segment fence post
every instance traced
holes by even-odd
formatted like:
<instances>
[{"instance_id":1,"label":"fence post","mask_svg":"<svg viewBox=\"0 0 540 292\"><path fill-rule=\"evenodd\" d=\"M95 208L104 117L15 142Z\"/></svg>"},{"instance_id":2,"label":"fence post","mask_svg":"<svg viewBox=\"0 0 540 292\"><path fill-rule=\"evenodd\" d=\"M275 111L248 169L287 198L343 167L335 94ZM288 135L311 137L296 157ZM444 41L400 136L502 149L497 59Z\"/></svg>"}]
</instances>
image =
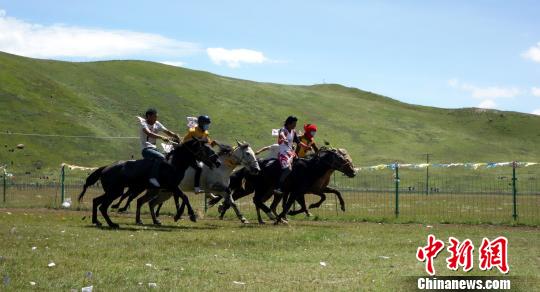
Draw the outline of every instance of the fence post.
<instances>
[{"instance_id":1,"label":"fence post","mask_svg":"<svg viewBox=\"0 0 540 292\"><path fill-rule=\"evenodd\" d=\"M397 218L399 214L399 184L400 180L399 175L399 165L397 162L394 164L395 172L395 214Z\"/></svg>"},{"instance_id":2,"label":"fence post","mask_svg":"<svg viewBox=\"0 0 540 292\"><path fill-rule=\"evenodd\" d=\"M513 171L512 179L513 197L513 219L516 220L517 220L517 196L516 179L517 181L516 174L516 169L517 163L514 161L512 164L512 173Z\"/></svg>"},{"instance_id":3,"label":"fence post","mask_svg":"<svg viewBox=\"0 0 540 292\"><path fill-rule=\"evenodd\" d=\"M338 206L337 196L334 196L335 202L335 206L336 216L338 216L339 215ZM336 187L336 181L335 172L333 172L333 186Z\"/></svg>"},{"instance_id":4,"label":"fence post","mask_svg":"<svg viewBox=\"0 0 540 292\"><path fill-rule=\"evenodd\" d=\"M64 203L65 195L65 165L62 165L61 172L61 203L59 204L63 204Z\"/></svg>"},{"instance_id":5,"label":"fence post","mask_svg":"<svg viewBox=\"0 0 540 292\"><path fill-rule=\"evenodd\" d=\"M4 205L6 202L6 196L7 180L7 172L5 166L3 169L3 200Z\"/></svg>"},{"instance_id":6,"label":"fence post","mask_svg":"<svg viewBox=\"0 0 540 292\"><path fill-rule=\"evenodd\" d=\"M206 193L203 194L204 198L204 213L206 214L208 209L208 205Z\"/></svg>"}]
</instances>

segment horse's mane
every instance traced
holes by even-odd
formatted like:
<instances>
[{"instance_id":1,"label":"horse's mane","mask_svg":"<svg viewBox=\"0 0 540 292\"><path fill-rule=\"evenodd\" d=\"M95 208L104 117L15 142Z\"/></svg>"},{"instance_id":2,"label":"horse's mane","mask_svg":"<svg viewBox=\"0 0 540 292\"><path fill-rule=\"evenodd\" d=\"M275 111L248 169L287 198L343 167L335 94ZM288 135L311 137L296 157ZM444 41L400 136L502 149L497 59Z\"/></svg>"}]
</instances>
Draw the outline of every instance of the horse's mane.
<instances>
[{"instance_id":1,"label":"horse's mane","mask_svg":"<svg viewBox=\"0 0 540 292\"><path fill-rule=\"evenodd\" d=\"M224 144L218 144L219 150L220 151L216 154L219 156L229 154L234 151L234 148L232 146Z\"/></svg>"}]
</instances>

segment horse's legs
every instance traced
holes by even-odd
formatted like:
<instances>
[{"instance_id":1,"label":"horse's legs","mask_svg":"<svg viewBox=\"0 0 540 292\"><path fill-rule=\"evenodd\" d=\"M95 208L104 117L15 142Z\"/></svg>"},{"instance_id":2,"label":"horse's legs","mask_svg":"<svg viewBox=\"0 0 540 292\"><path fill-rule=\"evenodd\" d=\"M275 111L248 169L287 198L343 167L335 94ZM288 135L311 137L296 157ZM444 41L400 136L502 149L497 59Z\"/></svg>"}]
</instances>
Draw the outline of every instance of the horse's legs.
<instances>
[{"instance_id":1,"label":"horse's legs","mask_svg":"<svg viewBox=\"0 0 540 292\"><path fill-rule=\"evenodd\" d=\"M271 204L270 208L274 215L277 216L277 210L276 210L279 203L283 198L283 194L273 194L273 200Z\"/></svg>"},{"instance_id":2,"label":"horse's legs","mask_svg":"<svg viewBox=\"0 0 540 292\"><path fill-rule=\"evenodd\" d=\"M231 206L235 212L237 216L242 223L249 223L246 218L242 215L230 193L228 192L227 192L224 197L225 197L225 201L226 206Z\"/></svg>"},{"instance_id":3,"label":"horse's legs","mask_svg":"<svg viewBox=\"0 0 540 292\"><path fill-rule=\"evenodd\" d=\"M155 195L155 190L148 190L144 195L137 200L136 222L136 224L143 224L140 218L140 210L143 204L144 204L150 201Z\"/></svg>"},{"instance_id":4,"label":"horse's legs","mask_svg":"<svg viewBox=\"0 0 540 292\"><path fill-rule=\"evenodd\" d=\"M227 211L231 206L231 205L224 202L218 207L218 211L220 214L219 219L222 220L224 219L224 216Z\"/></svg>"},{"instance_id":5,"label":"horse's legs","mask_svg":"<svg viewBox=\"0 0 540 292\"><path fill-rule=\"evenodd\" d=\"M157 208L155 212L157 218L158 217L160 216L160 211L163 204L164 203L159 203Z\"/></svg>"},{"instance_id":6,"label":"horse's legs","mask_svg":"<svg viewBox=\"0 0 540 292\"><path fill-rule=\"evenodd\" d=\"M183 200L179 208L177 206L177 214L175 215L174 220L176 222L181 219L185 209L186 204ZM178 201L178 197L174 195L175 201Z\"/></svg>"},{"instance_id":7,"label":"horse's legs","mask_svg":"<svg viewBox=\"0 0 540 292\"><path fill-rule=\"evenodd\" d=\"M264 213L272 220L276 219L275 218L275 216L271 213L271 209L265 205L262 199L263 194L260 194L260 191L256 191L253 200L255 206L263 210Z\"/></svg>"},{"instance_id":8,"label":"horse's legs","mask_svg":"<svg viewBox=\"0 0 540 292\"><path fill-rule=\"evenodd\" d=\"M345 203L340 192L337 189L331 188L327 186L323 190L323 192L330 193L334 193L338 199L340 203L341 209L343 211L345 211Z\"/></svg>"},{"instance_id":9,"label":"horse's legs","mask_svg":"<svg viewBox=\"0 0 540 292\"><path fill-rule=\"evenodd\" d=\"M286 215L289 211L291 207L294 202L298 197L304 195L296 192L294 192L289 195L286 203L284 208L277 218L275 222L275 224L279 224L281 222L286 223L286 221L284 221L284 219Z\"/></svg>"},{"instance_id":10,"label":"horse's legs","mask_svg":"<svg viewBox=\"0 0 540 292\"><path fill-rule=\"evenodd\" d=\"M118 209L118 212L125 212L129 207L129 206L133 199L135 199L143 190L144 192L144 188L134 190L130 189L127 191L130 192L128 199L128 200L124 206L123 208Z\"/></svg>"},{"instance_id":11,"label":"horse's legs","mask_svg":"<svg viewBox=\"0 0 540 292\"><path fill-rule=\"evenodd\" d=\"M159 196L151 199L148 203L150 211L151 216L153 221L153 224L157 225L161 225L161 223L157 218L156 214L154 210L155 206L158 204L159 200Z\"/></svg>"},{"instance_id":12,"label":"horse's legs","mask_svg":"<svg viewBox=\"0 0 540 292\"><path fill-rule=\"evenodd\" d=\"M108 225L112 228L119 228L119 225L111 221L111 220L109 217L107 212L108 208L113 201L113 200L117 198L112 194L105 194L109 196L104 198L102 203L99 208L100 212L101 210L102 215L106 221Z\"/></svg>"},{"instance_id":13,"label":"horse's legs","mask_svg":"<svg viewBox=\"0 0 540 292\"><path fill-rule=\"evenodd\" d=\"M213 207L216 204L220 201L224 197L222 197L218 195L216 197L209 200L208 203L209 208Z\"/></svg>"},{"instance_id":14,"label":"horse's legs","mask_svg":"<svg viewBox=\"0 0 540 292\"><path fill-rule=\"evenodd\" d=\"M312 194L319 196L320 198L320 200L318 202L314 203L309 206L310 209L315 208L319 208L326 199L326 195L322 192L318 193L319 192L315 192Z\"/></svg>"},{"instance_id":15,"label":"horse's legs","mask_svg":"<svg viewBox=\"0 0 540 292\"><path fill-rule=\"evenodd\" d=\"M118 209L121 203L124 199L130 195L131 191L131 190L129 187L128 190L124 193L122 195L117 203L112 205L111 206L112 209ZM119 211L120 213L120 210Z\"/></svg>"},{"instance_id":16,"label":"horse's legs","mask_svg":"<svg viewBox=\"0 0 540 292\"><path fill-rule=\"evenodd\" d=\"M305 199L305 194L303 195L298 197L295 201L299 203L300 207L300 209L296 210L292 210L287 213L289 215L293 216L301 213L305 213L307 217L310 217L311 215L306 206Z\"/></svg>"},{"instance_id":17,"label":"horse's legs","mask_svg":"<svg viewBox=\"0 0 540 292\"><path fill-rule=\"evenodd\" d=\"M265 224L264 220L263 220L260 212L260 208L258 207L256 207L257 216L259 224Z\"/></svg>"},{"instance_id":18,"label":"horse's legs","mask_svg":"<svg viewBox=\"0 0 540 292\"><path fill-rule=\"evenodd\" d=\"M92 214L92 223L96 225L97 226L102 226L102 224L97 218L97 210L99 205L102 204L103 200L105 199L106 193L103 194L93 199Z\"/></svg>"},{"instance_id":19,"label":"horse's legs","mask_svg":"<svg viewBox=\"0 0 540 292\"><path fill-rule=\"evenodd\" d=\"M173 194L181 198L183 202L187 207L188 209L188 213L192 222L196 222L197 217L189 201L189 198L177 187L175 187L174 192Z\"/></svg>"}]
</instances>

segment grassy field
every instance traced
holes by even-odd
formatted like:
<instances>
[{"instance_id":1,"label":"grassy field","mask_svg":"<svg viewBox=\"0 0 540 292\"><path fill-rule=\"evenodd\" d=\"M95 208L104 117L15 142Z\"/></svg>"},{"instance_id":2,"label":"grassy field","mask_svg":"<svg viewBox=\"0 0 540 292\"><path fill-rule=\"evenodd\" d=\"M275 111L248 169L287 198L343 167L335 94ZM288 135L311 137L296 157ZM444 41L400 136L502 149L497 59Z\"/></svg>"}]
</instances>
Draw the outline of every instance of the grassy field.
<instances>
[{"instance_id":1,"label":"grassy field","mask_svg":"<svg viewBox=\"0 0 540 292\"><path fill-rule=\"evenodd\" d=\"M123 226L120 230L101 229L90 226L88 212L55 211L40 209L0 209L0 273L4 280L1 291L40 290L68 290L93 285L96 291L148 290L150 283L156 283L159 290L266 290L365 290L388 291L409 290L414 287L406 277L425 275L423 264L414 258L417 247L424 246L429 233L446 242L449 236L471 239L477 247L483 237L493 238L503 235L509 239L509 252L510 276L517 276L514 288L520 287L523 292L537 287L540 270L540 233L538 228L522 227L443 225L357 223L301 221L293 222L290 226L254 225L243 226L236 221L203 219L196 223L182 221L175 225L170 218L164 218L164 227L132 225L132 218L127 216L112 217ZM438 275L464 275L446 269L444 259L447 255L445 251L434 261ZM497 271L479 271L475 258L475 268L468 275L499 275Z\"/></svg>"},{"instance_id":2,"label":"grassy field","mask_svg":"<svg viewBox=\"0 0 540 292\"><path fill-rule=\"evenodd\" d=\"M160 120L171 129L178 132L185 132L185 117L205 113L214 118L210 134L220 141L233 143L235 138L248 141L256 148L272 143L276 140L270 135L271 129L279 127L287 116L293 114L300 118L300 125L307 122L319 124L318 141L326 139L334 145L348 149L356 164L360 166L399 161L411 163L426 161L424 153L432 153L431 162L537 161L540 156L539 142L540 117L535 115L474 109L443 109L405 104L384 96L335 84L322 84L309 86L262 83L219 76L210 73L143 61L117 61L76 63L25 58L0 52L0 123L4 126L0 137L0 164L7 164L11 172L30 172L57 171L61 162L91 166L98 166L122 159L140 158L139 140L12 136L1 135L8 132L101 136L138 136L135 117L152 105L160 110ZM20 143L25 144L25 149L19 151L15 146Z\"/></svg>"}]
</instances>

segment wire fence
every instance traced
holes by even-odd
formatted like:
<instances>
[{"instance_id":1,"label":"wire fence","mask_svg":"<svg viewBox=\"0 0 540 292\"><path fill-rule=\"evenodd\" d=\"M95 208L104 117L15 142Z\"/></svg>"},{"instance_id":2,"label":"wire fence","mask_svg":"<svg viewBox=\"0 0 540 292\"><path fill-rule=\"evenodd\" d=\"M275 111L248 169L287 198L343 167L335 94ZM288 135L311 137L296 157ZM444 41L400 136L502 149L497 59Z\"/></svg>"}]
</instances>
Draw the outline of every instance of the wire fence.
<instances>
[{"instance_id":1,"label":"wire fence","mask_svg":"<svg viewBox=\"0 0 540 292\"><path fill-rule=\"evenodd\" d=\"M318 219L359 221L365 220L434 223L480 223L540 225L540 167L503 167L491 169L401 169L397 168L372 171L362 171L354 178L348 178L340 174L334 174L330 185L340 191L345 202L345 211L342 211L334 194L328 194L326 199L319 208L311 209L312 217ZM0 206L19 208L61 208L66 201L71 209L91 210L93 198L103 193L99 183L89 188L82 203L78 204L77 199L86 177L91 171L71 171L66 169L55 174L1 174L1 196ZM195 195L186 190L192 204L200 216L218 216L216 208L208 209L204 195ZM237 201L241 211L250 219L255 219L255 209L252 202L252 195ZM170 214L175 212L174 203L170 200L164 204L163 212ZM307 205L317 202L320 198L312 194L306 194ZM235 218L231 210L226 217ZM304 219L305 215L299 214L296 219ZM134 212L136 204L133 204L129 211ZM148 207L144 206L143 212L147 213Z\"/></svg>"}]
</instances>

